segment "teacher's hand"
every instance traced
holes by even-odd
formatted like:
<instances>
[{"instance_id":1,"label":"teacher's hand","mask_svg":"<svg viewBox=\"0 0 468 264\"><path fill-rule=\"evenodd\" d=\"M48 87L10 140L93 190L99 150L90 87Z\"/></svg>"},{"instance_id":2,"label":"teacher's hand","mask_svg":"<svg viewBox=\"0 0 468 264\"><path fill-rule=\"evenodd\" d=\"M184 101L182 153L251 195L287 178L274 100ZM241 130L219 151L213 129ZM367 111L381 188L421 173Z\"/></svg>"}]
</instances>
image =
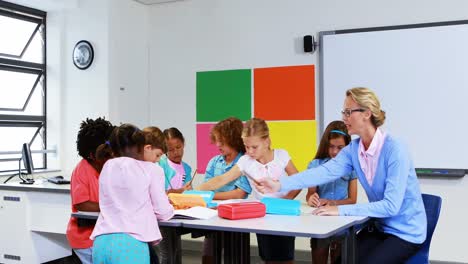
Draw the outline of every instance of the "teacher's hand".
<instances>
[{"instance_id":1,"label":"teacher's hand","mask_svg":"<svg viewBox=\"0 0 468 264\"><path fill-rule=\"evenodd\" d=\"M254 181L255 186L258 191L262 193L273 193L277 192L281 189L281 185L279 181L274 180L268 177L264 177L266 178L261 178Z\"/></svg>"}]
</instances>

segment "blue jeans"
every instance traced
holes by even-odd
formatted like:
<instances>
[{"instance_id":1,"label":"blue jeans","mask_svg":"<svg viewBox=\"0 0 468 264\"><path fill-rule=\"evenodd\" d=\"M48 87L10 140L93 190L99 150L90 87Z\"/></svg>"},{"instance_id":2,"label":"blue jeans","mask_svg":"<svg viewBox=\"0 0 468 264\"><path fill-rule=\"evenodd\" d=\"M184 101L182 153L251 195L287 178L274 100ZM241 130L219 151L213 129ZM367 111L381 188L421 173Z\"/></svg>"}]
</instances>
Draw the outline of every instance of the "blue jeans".
<instances>
[{"instance_id":1,"label":"blue jeans","mask_svg":"<svg viewBox=\"0 0 468 264\"><path fill-rule=\"evenodd\" d=\"M92 247L88 248L80 249L73 249L73 250L78 257L82 263L83 264L91 264L93 263L92 258Z\"/></svg>"}]
</instances>

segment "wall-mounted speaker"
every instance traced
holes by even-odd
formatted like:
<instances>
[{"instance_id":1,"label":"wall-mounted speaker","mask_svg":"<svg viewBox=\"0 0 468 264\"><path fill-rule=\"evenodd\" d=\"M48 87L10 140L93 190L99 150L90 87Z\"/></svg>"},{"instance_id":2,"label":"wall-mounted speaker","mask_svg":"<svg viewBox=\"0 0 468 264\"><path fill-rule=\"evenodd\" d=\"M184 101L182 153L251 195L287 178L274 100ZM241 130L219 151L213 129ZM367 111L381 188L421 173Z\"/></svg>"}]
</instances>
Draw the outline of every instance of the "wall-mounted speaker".
<instances>
[{"instance_id":1,"label":"wall-mounted speaker","mask_svg":"<svg viewBox=\"0 0 468 264\"><path fill-rule=\"evenodd\" d=\"M305 52L314 52L316 49L317 44L316 43L314 37L310 35L306 35L303 37L304 51Z\"/></svg>"}]
</instances>

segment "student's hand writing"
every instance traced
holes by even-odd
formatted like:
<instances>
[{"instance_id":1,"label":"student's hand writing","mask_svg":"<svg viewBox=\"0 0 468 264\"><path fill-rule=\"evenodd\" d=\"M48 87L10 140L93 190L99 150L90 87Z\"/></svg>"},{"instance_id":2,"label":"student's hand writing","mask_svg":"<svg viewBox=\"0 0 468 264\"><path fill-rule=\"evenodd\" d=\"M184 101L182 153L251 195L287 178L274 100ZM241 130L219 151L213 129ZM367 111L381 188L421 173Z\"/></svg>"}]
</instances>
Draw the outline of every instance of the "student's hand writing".
<instances>
[{"instance_id":1,"label":"student's hand writing","mask_svg":"<svg viewBox=\"0 0 468 264\"><path fill-rule=\"evenodd\" d=\"M271 179L272 178L266 177L265 178L261 178L254 181L255 186L259 192L264 193L273 193L277 192L281 189L281 185L279 181Z\"/></svg>"},{"instance_id":2,"label":"student's hand writing","mask_svg":"<svg viewBox=\"0 0 468 264\"><path fill-rule=\"evenodd\" d=\"M192 184L191 183L193 182L188 182L187 184L183 186L184 191L187 190L193 190Z\"/></svg>"},{"instance_id":3,"label":"student's hand writing","mask_svg":"<svg viewBox=\"0 0 468 264\"><path fill-rule=\"evenodd\" d=\"M323 206L316 209L312 212L312 214L322 216L338 216L339 214L338 207L336 206Z\"/></svg>"},{"instance_id":4,"label":"student's hand writing","mask_svg":"<svg viewBox=\"0 0 468 264\"><path fill-rule=\"evenodd\" d=\"M167 194L172 193L183 193L184 189L185 190L183 186L182 188L176 189L170 189L166 191Z\"/></svg>"},{"instance_id":5,"label":"student's hand writing","mask_svg":"<svg viewBox=\"0 0 468 264\"><path fill-rule=\"evenodd\" d=\"M317 193L313 193L309 198L307 202L309 206L314 207L319 207L321 205L320 202L320 198L318 194Z\"/></svg>"}]
</instances>

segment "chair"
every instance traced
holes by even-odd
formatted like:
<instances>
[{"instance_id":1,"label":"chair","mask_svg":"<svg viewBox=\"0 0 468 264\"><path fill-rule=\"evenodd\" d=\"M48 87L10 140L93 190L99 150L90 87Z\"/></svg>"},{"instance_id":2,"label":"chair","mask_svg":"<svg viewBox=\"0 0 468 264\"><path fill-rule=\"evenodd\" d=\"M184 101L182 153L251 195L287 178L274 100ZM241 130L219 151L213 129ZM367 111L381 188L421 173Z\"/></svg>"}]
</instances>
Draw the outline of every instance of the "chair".
<instances>
[{"instance_id":1,"label":"chair","mask_svg":"<svg viewBox=\"0 0 468 264\"><path fill-rule=\"evenodd\" d=\"M427 219L427 234L426 239L422 246L420 250L405 263L408 264L418 264L429 263L429 250L432 237L434 231L438 221L440 213L442 200L441 197L433 195L427 194L422 194L422 198L424 203Z\"/></svg>"}]
</instances>

